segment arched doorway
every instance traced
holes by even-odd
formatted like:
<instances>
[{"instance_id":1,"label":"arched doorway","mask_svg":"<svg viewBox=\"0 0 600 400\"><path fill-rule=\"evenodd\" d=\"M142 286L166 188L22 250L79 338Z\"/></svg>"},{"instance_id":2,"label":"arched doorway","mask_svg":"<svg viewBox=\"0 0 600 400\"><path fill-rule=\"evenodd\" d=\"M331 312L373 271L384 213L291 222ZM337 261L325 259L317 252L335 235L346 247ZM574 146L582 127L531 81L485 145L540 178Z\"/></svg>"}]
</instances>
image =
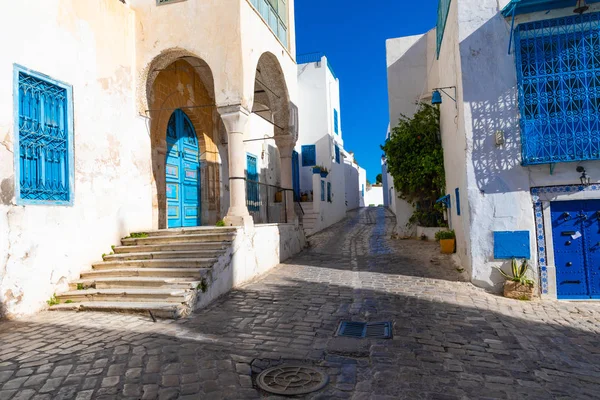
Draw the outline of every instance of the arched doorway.
<instances>
[{"instance_id":1,"label":"arched doorway","mask_svg":"<svg viewBox=\"0 0 600 400\"><path fill-rule=\"evenodd\" d=\"M167 148L165 166L167 209L168 228L188 227L201 225L201 196L199 152L199 145L194 127L188 116L180 109L176 109L172 114L168 122L166 138L167 142Z\"/></svg>"}]
</instances>

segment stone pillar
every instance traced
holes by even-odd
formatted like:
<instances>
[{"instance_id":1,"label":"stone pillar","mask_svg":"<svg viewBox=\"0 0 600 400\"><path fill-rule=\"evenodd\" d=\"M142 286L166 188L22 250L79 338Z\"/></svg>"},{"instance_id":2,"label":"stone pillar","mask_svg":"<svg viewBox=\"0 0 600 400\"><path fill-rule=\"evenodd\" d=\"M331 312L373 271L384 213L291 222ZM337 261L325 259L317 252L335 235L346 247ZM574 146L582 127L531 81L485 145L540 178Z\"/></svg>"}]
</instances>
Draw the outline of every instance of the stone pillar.
<instances>
[{"instance_id":1,"label":"stone pillar","mask_svg":"<svg viewBox=\"0 0 600 400\"><path fill-rule=\"evenodd\" d=\"M288 223L296 223L298 220L294 206L293 186L292 165L292 155L295 145L295 141L293 137L289 135L278 135L275 139L280 156L281 174L281 186L285 189L287 220Z\"/></svg>"},{"instance_id":2,"label":"stone pillar","mask_svg":"<svg viewBox=\"0 0 600 400\"><path fill-rule=\"evenodd\" d=\"M243 140L248 118L250 113L245 109L239 106L227 106L217 108L220 114L227 132L228 142L229 176L230 204L229 209L224 221L227 226L240 226L249 227L253 226L253 220L247 209L246 200L246 183L245 179L246 159L245 149Z\"/></svg>"}]
</instances>

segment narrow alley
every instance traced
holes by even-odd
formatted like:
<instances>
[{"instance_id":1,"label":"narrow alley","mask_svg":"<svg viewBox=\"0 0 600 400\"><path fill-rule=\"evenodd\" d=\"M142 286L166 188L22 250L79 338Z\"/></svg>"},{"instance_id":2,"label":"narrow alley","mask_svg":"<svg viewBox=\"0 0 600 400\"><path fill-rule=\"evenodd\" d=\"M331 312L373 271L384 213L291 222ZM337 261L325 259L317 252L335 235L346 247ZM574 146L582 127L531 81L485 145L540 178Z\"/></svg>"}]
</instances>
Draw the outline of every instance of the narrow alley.
<instances>
[{"instance_id":1,"label":"narrow alley","mask_svg":"<svg viewBox=\"0 0 600 400\"><path fill-rule=\"evenodd\" d=\"M532 399L598 398L600 391L600 304L544 301L525 302L506 299L474 287L431 242L392 239L394 218L386 209L373 207L351 212L345 220L310 238L310 248L256 281L234 290L188 319L152 321L149 316L82 312L43 312L30 318L0 323L0 399L174 399L178 398L207 399L282 398L256 389L256 375L270 366L297 364L318 367L329 376L329 383L322 390L296 398L325 399L463 399L471 398ZM341 320L373 322L392 321L392 339L359 339L334 336Z\"/></svg>"}]
</instances>

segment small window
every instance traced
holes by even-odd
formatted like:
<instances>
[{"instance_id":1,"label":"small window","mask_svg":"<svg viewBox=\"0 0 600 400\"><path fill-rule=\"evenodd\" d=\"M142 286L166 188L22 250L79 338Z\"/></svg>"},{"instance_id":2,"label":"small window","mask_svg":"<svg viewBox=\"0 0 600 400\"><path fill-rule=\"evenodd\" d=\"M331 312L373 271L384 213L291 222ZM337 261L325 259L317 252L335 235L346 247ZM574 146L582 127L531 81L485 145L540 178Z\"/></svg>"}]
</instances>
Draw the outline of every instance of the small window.
<instances>
[{"instance_id":1,"label":"small window","mask_svg":"<svg viewBox=\"0 0 600 400\"><path fill-rule=\"evenodd\" d=\"M335 148L335 157L336 163L340 164L340 150L338 145L336 143Z\"/></svg>"},{"instance_id":2,"label":"small window","mask_svg":"<svg viewBox=\"0 0 600 400\"><path fill-rule=\"evenodd\" d=\"M458 216L462 215L461 214L460 199L460 195L459 188L457 188L455 189L456 207L456 211Z\"/></svg>"},{"instance_id":3,"label":"small window","mask_svg":"<svg viewBox=\"0 0 600 400\"><path fill-rule=\"evenodd\" d=\"M323 180L321 180L321 201L325 201L325 181Z\"/></svg>"},{"instance_id":4,"label":"small window","mask_svg":"<svg viewBox=\"0 0 600 400\"><path fill-rule=\"evenodd\" d=\"M301 147L302 157L302 166L315 166L316 164L316 146L314 145L304 145Z\"/></svg>"},{"instance_id":5,"label":"small window","mask_svg":"<svg viewBox=\"0 0 600 400\"><path fill-rule=\"evenodd\" d=\"M332 202L331 189L331 183L329 182L327 182L327 201L331 203Z\"/></svg>"},{"instance_id":6,"label":"small window","mask_svg":"<svg viewBox=\"0 0 600 400\"><path fill-rule=\"evenodd\" d=\"M36 204L71 205L73 194L73 173L74 169L73 144L72 87L43 75L15 65L14 70L15 100L15 142L16 196L17 204Z\"/></svg>"},{"instance_id":7,"label":"small window","mask_svg":"<svg viewBox=\"0 0 600 400\"><path fill-rule=\"evenodd\" d=\"M339 117L337 109L334 109L334 130L335 134L339 134Z\"/></svg>"},{"instance_id":8,"label":"small window","mask_svg":"<svg viewBox=\"0 0 600 400\"><path fill-rule=\"evenodd\" d=\"M362 184L361 191L361 196L364 197L364 194L365 186L366 185Z\"/></svg>"}]
</instances>

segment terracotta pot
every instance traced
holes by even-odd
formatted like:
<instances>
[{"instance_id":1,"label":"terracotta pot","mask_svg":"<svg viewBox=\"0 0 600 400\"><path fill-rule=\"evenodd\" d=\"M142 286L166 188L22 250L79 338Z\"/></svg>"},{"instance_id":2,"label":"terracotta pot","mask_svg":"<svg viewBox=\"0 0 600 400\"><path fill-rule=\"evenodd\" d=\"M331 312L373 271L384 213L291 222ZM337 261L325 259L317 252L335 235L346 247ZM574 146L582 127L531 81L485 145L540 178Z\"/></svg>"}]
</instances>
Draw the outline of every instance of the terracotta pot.
<instances>
[{"instance_id":1,"label":"terracotta pot","mask_svg":"<svg viewBox=\"0 0 600 400\"><path fill-rule=\"evenodd\" d=\"M515 299L524 300L531 300L534 296L534 285L522 284L520 282L512 281L506 281L504 284L504 297Z\"/></svg>"},{"instance_id":2,"label":"terracotta pot","mask_svg":"<svg viewBox=\"0 0 600 400\"><path fill-rule=\"evenodd\" d=\"M455 239L441 239L440 241L440 245L441 253L444 254L453 254L455 249Z\"/></svg>"}]
</instances>

